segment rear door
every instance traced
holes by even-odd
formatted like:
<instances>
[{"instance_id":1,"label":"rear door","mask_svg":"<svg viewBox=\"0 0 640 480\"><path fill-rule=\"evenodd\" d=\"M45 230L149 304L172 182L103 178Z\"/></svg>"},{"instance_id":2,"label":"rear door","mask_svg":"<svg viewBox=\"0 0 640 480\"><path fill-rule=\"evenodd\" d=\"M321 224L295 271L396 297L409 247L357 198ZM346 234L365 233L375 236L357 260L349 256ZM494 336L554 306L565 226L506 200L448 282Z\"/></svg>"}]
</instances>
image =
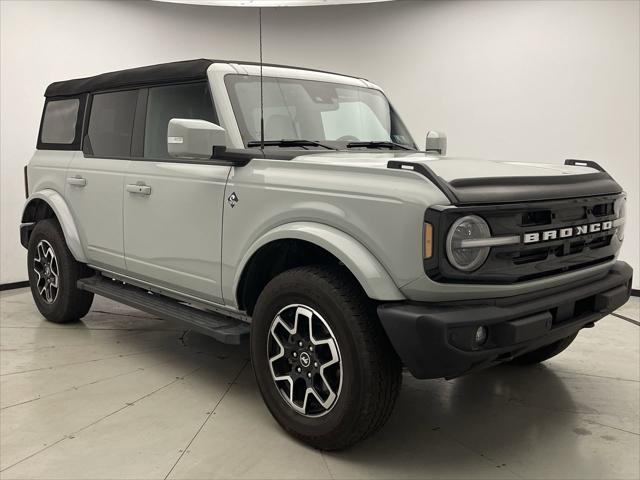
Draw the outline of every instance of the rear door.
<instances>
[{"instance_id":1,"label":"rear door","mask_svg":"<svg viewBox=\"0 0 640 480\"><path fill-rule=\"evenodd\" d=\"M134 142L134 159L130 162L125 181L124 204L124 241L126 264L130 275L162 287L222 304L220 280L221 274L221 244L224 191L230 167L199 161L182 161L169 157L167 150L167 125L171 118L191 118L217 122L207 82L183 84L152 87L145 91L146 102L137 121L145 128L136 128Z\"/></svg>"},{"instance_id":2,"label":"rear door","mask_svg":"<svg viewBox=\"0 0 640 480\"><path fill-rule=\"evenodd\" d=\"M131 142L138 94L138 90L116 91L91 95L82 153L75 155L68 168L65 189L65 195L75 220L90 263L103 268L121 270L125 269L123 234L123 196L124 176L128 167L131 150Z\"/></svg>"}]
</instances>

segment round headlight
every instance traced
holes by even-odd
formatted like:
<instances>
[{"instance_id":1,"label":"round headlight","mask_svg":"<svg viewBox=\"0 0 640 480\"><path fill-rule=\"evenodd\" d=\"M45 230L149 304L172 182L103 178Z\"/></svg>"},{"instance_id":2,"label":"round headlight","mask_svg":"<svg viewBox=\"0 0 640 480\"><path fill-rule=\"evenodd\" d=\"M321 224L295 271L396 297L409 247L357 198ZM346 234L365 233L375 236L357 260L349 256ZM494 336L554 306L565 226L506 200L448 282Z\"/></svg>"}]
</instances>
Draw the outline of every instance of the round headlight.
<instances>
[{"instance_id":1,"label":"round headlight","mask_svg":"<svg viewBox=\"0 0 640 480\"><path fill-rule=\"evenodd\" d=\"M455 221L448 232L446 246L447 256L450 263L459 270L469 272L479 268L485 261L489 253L490 247L474 247L472 242L467 241L489 238L491 235L489 227L485 220L475 215L463 217Z\"/></svg>"}]
</instances>

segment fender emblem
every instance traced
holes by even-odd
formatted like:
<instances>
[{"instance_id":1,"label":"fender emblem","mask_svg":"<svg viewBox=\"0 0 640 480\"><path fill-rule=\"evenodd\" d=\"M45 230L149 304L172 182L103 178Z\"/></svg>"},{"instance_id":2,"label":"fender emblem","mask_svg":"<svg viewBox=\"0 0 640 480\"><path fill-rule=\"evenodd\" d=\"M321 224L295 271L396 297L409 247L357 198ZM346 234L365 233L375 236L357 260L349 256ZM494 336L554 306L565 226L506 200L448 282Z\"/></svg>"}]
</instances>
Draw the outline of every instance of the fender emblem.
<instances>
[{"instance_id":1,"label":"fender emblem","mask_svg":"<svg viewBox=\"0 0 640 480\"><path fill-rule=\"evenodd\" d=\"M230 196L227 198L228 202L232 208L239 202L239 199L235 192L232 192Z\"/></svg>"}]
</instances>

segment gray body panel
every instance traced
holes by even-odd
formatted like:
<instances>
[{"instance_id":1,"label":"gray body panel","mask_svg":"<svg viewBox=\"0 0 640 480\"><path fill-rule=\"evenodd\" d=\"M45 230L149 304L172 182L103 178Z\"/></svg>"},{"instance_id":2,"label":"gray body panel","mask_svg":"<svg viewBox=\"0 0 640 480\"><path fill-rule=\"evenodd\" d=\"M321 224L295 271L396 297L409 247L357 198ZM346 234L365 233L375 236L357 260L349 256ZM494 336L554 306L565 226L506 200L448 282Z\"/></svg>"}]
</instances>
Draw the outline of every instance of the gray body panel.
<instances>
[{"instance_id":1,"label":"gray body panel","mask_svg":"<svg viewBox=\"0 0 640 480\"><path fill-rule=\"evenodd\" d=\"M74 256L78 261L87 262L85 248L71 211L64 197L66 183L67 169L71 159L79 152L59 151L36 151L27 166L28 178L28 190L30 194L23 207L22 223L32 220L25 217L27 205L33 201L44 201L50 206L61 224L67 245Z\"/></svg>"},{"instance_id":2,"label":"gray body panel","mask_svg":"<svg viewBox=\"0 0 640 480\"><path fill-rule=\"evenodd\" d=\"M220 267L222 227L222 208L225 185L230 167L173 162L131 161L125 179L125 185L143 184L151 188L148 195L124 191L124 237L126 269L129 275L211 301L221 302Z\"/></svg>"},{"instance_id":3,"label":"gray body panel","mask_svg":"<svg viewBox=\"0 0 640 480\"><path fill-rule=\"evenodd\" d=\"M338 257L353 258L363 250L369 253L388 275L388 279L377 278L378 289L365 284L366 292L381 300L399 300L398 287L415 280L423 273L421 262L422 240L422 217L429 204L447 202L440 190L426 188L422 178L408 175L404 172L370 168L366 166L337 167L295 160L289 161L253 159L246 167L234 168L229 178L227 193L235 192L240 200L233 209L226 203L223 248L223 278L225 301L233 302L236 295L232 288L237 285L238 267L261 238L276 228L286 232L284 225L293 224L289 230L293 231L298 223L315 224L319 236L323 236L322 229L339 232L353 242L343 244L346 251L337 246L332 253ZM364 265L353 261L356 277L368 278L367 269L376 270L371 264ZM286 237L273 236L273 240Z\"/></svg>"},{"instance_id":4,"label":"gray body panel","mask_svg":"<svg viewBox=\"0 0 640 480\"><path fill-rule=\"evenodd\" d=\"M129 161L98 158L87 158L80 152L75 152L67 170L64 195L77 226L84 248L88 262L97 266L121 269L125 269L123 234L123 187L124 177ZM83 184L76 185L71 183L73 179L84 180Z\"/></svg>"}]
</instances>

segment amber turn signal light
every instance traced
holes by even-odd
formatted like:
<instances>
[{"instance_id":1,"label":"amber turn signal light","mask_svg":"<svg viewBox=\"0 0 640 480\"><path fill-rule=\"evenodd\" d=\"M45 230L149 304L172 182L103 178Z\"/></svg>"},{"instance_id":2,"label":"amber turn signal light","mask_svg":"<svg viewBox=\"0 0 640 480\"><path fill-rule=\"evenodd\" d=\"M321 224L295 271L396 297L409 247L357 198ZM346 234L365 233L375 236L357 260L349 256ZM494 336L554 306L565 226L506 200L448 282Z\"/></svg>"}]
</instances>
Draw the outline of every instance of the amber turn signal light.
<instances>
[{"instance_id":1,"label":"amber turn signal light","mask_svg":"<svg viewBox=\"0 0 640 480\"><path fill-rule=\"evenodd\" d=\"M423 248L424 258L427 259L432 257L433 249L433 226L429 223L424 223L424 230L423 228L424 233L423 235L424 239L423 244Z\"/></svg>"}]
</instances>

